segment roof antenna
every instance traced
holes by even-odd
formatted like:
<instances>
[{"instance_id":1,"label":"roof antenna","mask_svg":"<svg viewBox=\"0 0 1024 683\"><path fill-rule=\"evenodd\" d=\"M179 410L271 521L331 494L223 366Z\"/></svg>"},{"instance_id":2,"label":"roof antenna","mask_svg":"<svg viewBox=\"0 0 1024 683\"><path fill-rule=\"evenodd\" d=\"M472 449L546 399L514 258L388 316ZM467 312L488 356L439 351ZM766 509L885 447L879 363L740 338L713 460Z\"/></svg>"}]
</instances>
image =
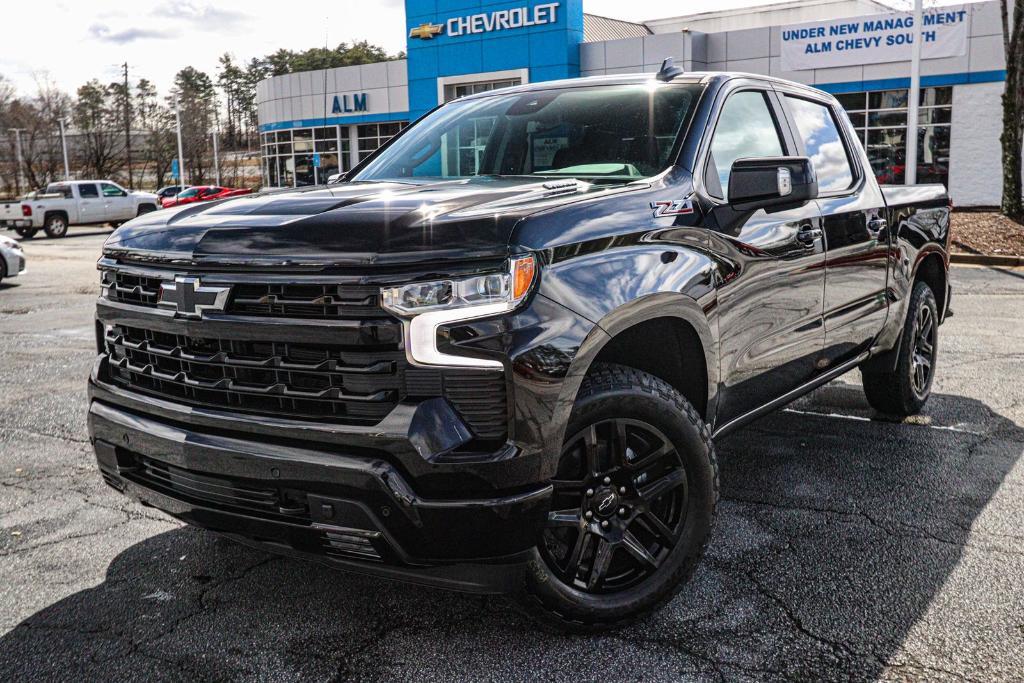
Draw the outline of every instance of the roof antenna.
<instances>
[{"instance_id":1,"label":"roof antenna","mask_svg":"<svg viewBox=\"0 0 1024 683\"><path fill-rule=\"evenodd\" d=\"M674 58L670 56L663 60L661 67L656 76L657 79L664 82L671 82L675 77L684 73L684 69L678 66L674 65Z\"/></svg>"}]
</instances>

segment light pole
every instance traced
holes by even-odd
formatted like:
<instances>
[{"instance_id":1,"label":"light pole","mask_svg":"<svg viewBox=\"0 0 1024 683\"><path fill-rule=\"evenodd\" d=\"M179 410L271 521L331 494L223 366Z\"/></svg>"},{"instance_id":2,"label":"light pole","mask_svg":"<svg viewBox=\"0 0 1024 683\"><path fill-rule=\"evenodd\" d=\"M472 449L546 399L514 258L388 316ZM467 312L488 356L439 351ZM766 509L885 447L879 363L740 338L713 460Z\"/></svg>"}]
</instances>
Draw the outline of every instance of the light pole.
<instances>
[{"instance_id":1,"label":"light pole","mask_svg":"<svg viewBox=\"0 0 1024 683\"><path fill-rule=\"evenodd\" d=\"M17 128L10 128L9 131L15 134L16 154L16 172L15 176L16 194L20 194L22 179L22 169L23 165L21 141L20 134L25 129Z\"/></svg>"},{"instance_id":2,"label":"light pole","mask_svg":"<svg viewBox=\"0 0 1024 683\"><path fill-rule=\"evenodd\" d=\"M184 177L185 179L185 171L183 161L183 154L181 130L180 111L179 101L175 98L175 116L177 139L178 163L179 176L178 181L181 187L185 186Z\"/></svg>"},{"instance_id":3,"label":"light pole","mask_svg":"<svg viewBox=\"0 0 1024 683\"><path fill-rule=\"evenodd\" d=\"M58 120L60 131L65 176L65 181L70 181L70 174L67 145L65 129L65 119L62 118Z\"/></svg>"},{"instance_id":4,"label":"light pole","mask_svg":"<svg viewBox=\"0 0 1024 683\"><path fill-rule=\"evenodd\" d=\"M218 134L216 128L211 133L213 141L214 170L215 174L215 184L219 186L221 183L221 178L218 151Z\"/></svg>"},{"instance_id":5,"label":"light pole","mask_svg":"<svg viewBox=\"0 0 1024 683\"><path fill-rule=\"evenodd\" d=\"M917 182L918 125L920 90L920 68L922 45L922 28L923 0L915 0L913 16L913 36L911 60L911 72L908 111L905 175L905 183L909 185Z\"/></svg>"}]
</instances>

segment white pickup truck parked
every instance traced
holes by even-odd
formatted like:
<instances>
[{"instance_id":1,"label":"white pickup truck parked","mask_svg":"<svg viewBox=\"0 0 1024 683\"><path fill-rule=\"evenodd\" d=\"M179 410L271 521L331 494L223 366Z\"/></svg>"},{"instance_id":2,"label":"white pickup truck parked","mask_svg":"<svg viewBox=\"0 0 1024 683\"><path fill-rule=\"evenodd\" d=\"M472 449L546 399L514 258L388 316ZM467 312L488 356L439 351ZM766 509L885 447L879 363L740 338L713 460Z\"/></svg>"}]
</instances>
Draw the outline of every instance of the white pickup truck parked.
<instances>
[{"instance_id":1,"label":"white pickup truck parked","mask_svg":"<svg viewBox=\"0 0 1024 683\"><path fill-rule=\"evenodd\" d=\"M63 237L71 224L109 224L115 227L137 216L155 210L160 206L156 193L130 192L112 181L100 180L82 180L52 183L40 192L27 196L19 203L7 203L0 205L0 227L11 228L23 237L30 238L42 228L49 237Z\"/></svg>"}]
</instances>

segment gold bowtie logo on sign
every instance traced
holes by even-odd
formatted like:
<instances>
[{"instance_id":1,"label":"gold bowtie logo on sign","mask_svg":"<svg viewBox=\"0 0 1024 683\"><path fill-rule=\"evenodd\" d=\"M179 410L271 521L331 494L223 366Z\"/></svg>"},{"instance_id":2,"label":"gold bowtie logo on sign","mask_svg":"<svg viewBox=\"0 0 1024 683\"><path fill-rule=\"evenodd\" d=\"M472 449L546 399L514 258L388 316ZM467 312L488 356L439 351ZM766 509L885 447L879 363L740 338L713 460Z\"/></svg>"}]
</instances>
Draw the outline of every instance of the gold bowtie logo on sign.
<instances>
[{"instance_id":1,"label":"gold bowtie logo on sign","mask_svg":"<svg viewBox=\"0 0 1024 683\"><path fill-rule=\"evenodd\" d=\"M409 35L410 38L418 38L426 40L432 39L433 37L442 33L443 25L427 23L424 23L419 26L411 29Z\"/></svg>"}]
</instances>

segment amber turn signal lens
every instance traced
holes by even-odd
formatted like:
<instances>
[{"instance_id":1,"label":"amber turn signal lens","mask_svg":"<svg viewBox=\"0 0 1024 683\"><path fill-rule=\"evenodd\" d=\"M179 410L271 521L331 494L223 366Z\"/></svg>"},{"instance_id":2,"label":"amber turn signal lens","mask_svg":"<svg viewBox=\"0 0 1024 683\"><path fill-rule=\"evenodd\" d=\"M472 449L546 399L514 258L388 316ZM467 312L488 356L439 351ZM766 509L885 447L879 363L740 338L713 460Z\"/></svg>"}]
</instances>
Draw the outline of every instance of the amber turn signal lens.
<instances>
[{"instance_id":1,"label":"amber turn signal lens","mask_svg":"<svg viewBox=\"0 0 1024 683\"><path fill-rule=\"evenodd\" d=\"M536 272L536 264L533 255L519 258L513 260L512 268L513 278L513 289L512 296L513 300L519 300L527 294L533 282Z\"/></svg>"}]
</instances>

